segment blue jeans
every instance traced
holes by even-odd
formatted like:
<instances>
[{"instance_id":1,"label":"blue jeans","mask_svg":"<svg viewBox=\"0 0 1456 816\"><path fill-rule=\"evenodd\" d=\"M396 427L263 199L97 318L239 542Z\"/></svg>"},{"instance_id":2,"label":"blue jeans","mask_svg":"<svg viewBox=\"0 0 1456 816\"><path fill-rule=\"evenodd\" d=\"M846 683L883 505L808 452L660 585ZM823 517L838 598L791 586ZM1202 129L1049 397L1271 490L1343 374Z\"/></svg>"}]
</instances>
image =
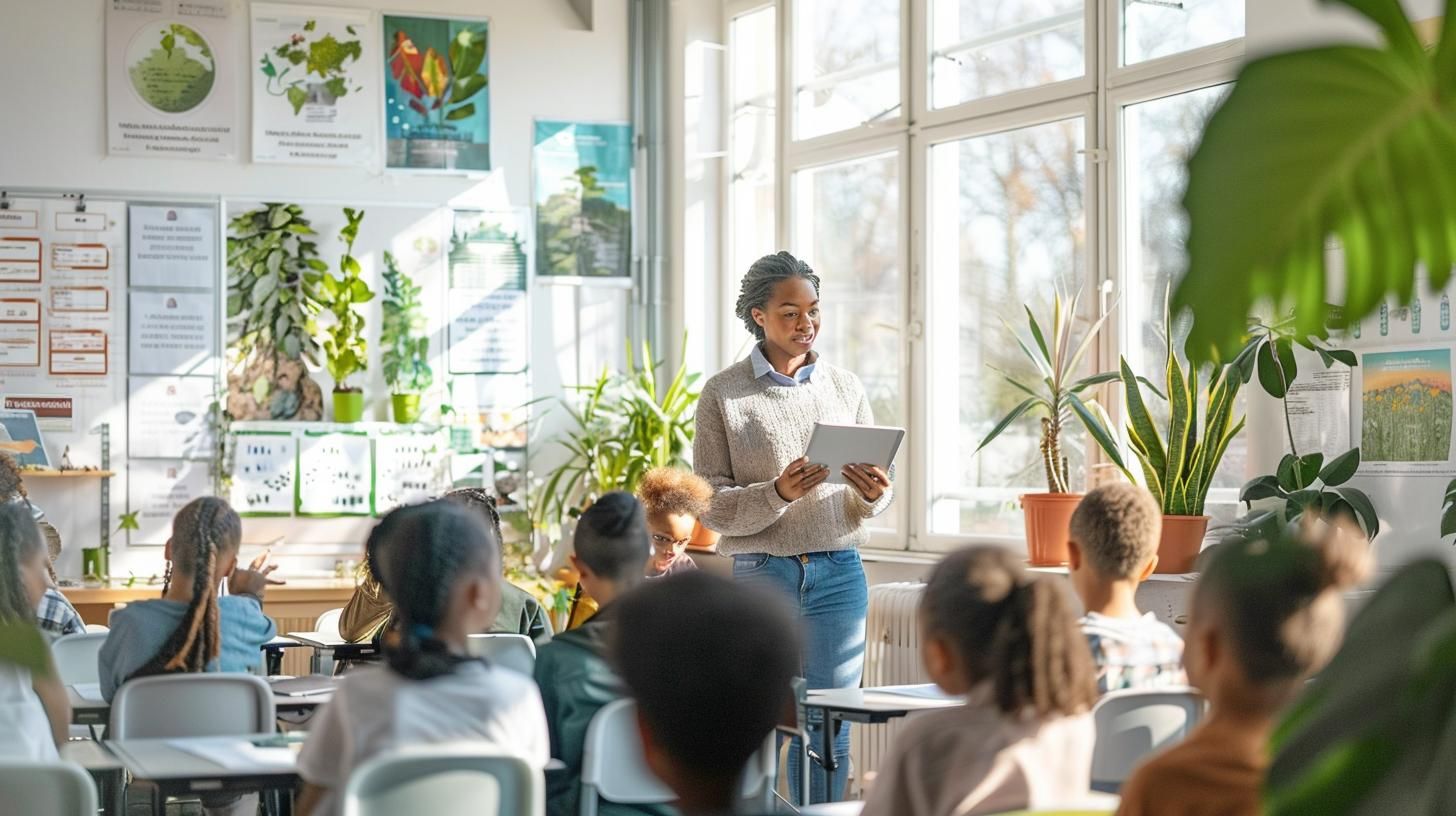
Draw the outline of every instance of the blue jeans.
<instances>
[{"instance_id":1,"label":"blue jeans","mask_svg":"<svg viewBox=\"0 0 1456 816\"><path fill-rule=\"evenodd\" d=\"M803 622L804 647L802 673L810 689L859 687L864 659L868 590L859 552L851 549L784 557L754 554L734 555L733 574L736 581L763 586L784 594L797 608ZM849 726L841 723L834 745L838 768L831 783L826 772L816 765L810 769L811 803L828 802L831 789L835 800L842 799L848 771ZM791 795L800 802L800 747L795 739L789 752L788 767ZM812 747L822 751L822 712L811 711L808 726Z\"/></svg>"}]
</instances>

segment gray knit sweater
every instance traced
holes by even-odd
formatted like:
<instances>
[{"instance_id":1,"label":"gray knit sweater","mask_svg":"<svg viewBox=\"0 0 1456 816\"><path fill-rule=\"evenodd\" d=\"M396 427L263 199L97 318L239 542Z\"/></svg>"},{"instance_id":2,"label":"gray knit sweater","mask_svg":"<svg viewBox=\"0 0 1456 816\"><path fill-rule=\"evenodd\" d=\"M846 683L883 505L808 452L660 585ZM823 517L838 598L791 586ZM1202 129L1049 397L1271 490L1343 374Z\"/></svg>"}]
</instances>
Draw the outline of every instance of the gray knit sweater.
<instances>
[{"instance_id":1,"label":"gray knit sweater","mask_svg":"<svg viewBox=\"0 0 1456 816\"><path fill-rule=\"evenodd\" d=\"M780 497L773 483L787 465L805 454L816 421L838 424L873 424L873 414L861 383L854 374L819 360L809 383L792 387L779 386L754 377L751 361L746 358L718 373L705 384L697 407L694 452L695 471L715 488L710 510L701 522L722 535L718 551L725 555L753 553L787 556L860 547L869 538L863 522L882 513L892 500L892 487L871 505L848 484L822 484L791 504Z\"/></svg>"}]
</instances>

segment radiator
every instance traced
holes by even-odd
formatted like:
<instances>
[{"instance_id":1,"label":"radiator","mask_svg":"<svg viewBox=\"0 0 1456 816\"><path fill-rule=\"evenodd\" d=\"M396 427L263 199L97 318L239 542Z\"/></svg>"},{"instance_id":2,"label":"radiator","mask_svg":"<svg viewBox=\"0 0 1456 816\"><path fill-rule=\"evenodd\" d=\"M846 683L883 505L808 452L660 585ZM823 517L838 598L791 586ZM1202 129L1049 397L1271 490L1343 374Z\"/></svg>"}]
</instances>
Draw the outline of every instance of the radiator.
<instances>
[{"instance_id":1,"label":"radiator","mask_svg":"<svg viewBox=\"0 0 1456 816\"><path fill-rule=\"evenodd\" d=\"M923 583L887 583L870 587L866 632L866 649L862 686L867 687L928 682L920 659L917 610L924 587ZM880 725L856 725L851 729L852 790L857 793L866 774L874 772L888 755L903 725L903 719Z\"/></svg>"}]
</instances>

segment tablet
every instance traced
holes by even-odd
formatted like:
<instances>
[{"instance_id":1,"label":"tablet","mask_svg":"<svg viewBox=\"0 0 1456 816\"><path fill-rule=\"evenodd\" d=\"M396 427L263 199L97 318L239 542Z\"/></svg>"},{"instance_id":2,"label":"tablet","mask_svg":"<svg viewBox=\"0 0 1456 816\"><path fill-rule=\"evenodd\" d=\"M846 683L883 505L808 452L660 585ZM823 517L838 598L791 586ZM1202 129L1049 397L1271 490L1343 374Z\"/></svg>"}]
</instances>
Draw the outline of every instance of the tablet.
<instances>
[{"instance_id":1,"label":"tablet","mask_svg":"<svg viewBox=\"0 0 1456 816\"><path fill-rule=\"evenodd\" d=\"M905 429L893 427L816 423L806 455L810 463L828 466L829 472L826 484L847 484L841 469L848 464L868 464L877 465L888 472L905 435Z\"/></svg>"}]
</instances>

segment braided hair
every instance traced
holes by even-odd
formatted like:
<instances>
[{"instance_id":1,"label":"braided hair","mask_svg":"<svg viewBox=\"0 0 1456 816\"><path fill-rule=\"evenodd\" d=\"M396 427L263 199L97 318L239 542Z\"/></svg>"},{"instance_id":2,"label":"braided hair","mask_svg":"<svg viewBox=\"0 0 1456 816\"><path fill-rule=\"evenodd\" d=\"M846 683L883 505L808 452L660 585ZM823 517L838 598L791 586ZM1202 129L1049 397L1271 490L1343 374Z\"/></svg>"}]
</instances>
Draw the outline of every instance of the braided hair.
<instances>
[{"instance_id":1,"label":"braided hair","mask_svg":"<svg viewBox=\"0 0 1456 816\"><path fill-rule=\"evenodd\" d=\"M7 504L0 506L0 622L9 623L25 622L35 623L35 609L27 595L22 576L22 565L34 558L44 545L39 529L25 505Z\"/></svg>"},{"instance_id":2,"label":"braided hair","mask_svg":"<svg viewBox=\"0 0 1456 816\"><path fill-rule=\"evenodd\" d=\"M1089 711L1097 699L1095 675L1089 651L1064 592L1047 579L1027 573L1014 555L999 547L985 546L961 549L946 556L930 576L921 604L921 615L927 632L950 643L971 682L992 681L995 705L1004 713L1014 715L1030 710L1039 716L1068 715Z\"/></svg>"},{"instance_id":3,"label":"braided hair","mask_svg":"<svg viewBox=\"0 0 1456 816\"><path fill-rule=\"evenodd\" d=\"M381 568L378 577L395 604L397 638L386 640L385 653L389 668L409 679L422 680L450 673L460 663L470 659L453 653L437 633L449 610L451 596L462 579L483 577L498 584L501 575L499 539L479 514L454 501L440 500L403 507L389 513L370 536L370 549Z\"/></svg>"},{"instance_id":4,"label":"braided hair","mask_svg":"<svg viewBox=\"0 0 1456 816\"><path fill-rule=\"evenodd\" d=\"M220 649L218 587L221 576L217 574L219 564L238 551L241 543L241 520L225 500L214 497L201 497L187 504L173 517L172 556L178 577L192 579L192 595L183 619L158 652L130 677L205 671L207 665L218 657Z\"/></svg>"},{"instance_id":5,"label":"braided hair","mask_svg":"<svg viewBox=\"0 0 1456 816\"><path fill-rule=\"evenodd\" d=\"M796 278L803 278L813 286L817 297L820 291L820 278L807 263L786 251L760 257L751 265L741 281L740 294L736 303L735 313L757 340L765 340L765 330L754 320L753 309L766 309L774 289L780 282Z\"/></svg>"},{"instance_id":6,"label":"braided hair","mask_svg":"<svg viewBox=\"0 0 1456 816\"><path fill-rule=\"evenodd\" d=\"M486 489L478 487L469 487L452 490L445 494L442 498L475 510L483 514L488 522L498 541L503 541L500 516L496 496Z\"/></svg>"},{"instance_id":7,"label":"braided hair","mask_svg":"<svg viewBox=\"0 0 1456 816\"><path fill-rule=\"evenodd\" d=\"M28 494L24 484L22 472L16 460L8 454L0 452L0 502L6 502L26 498Z\"/></svg>"}]
</instances>

